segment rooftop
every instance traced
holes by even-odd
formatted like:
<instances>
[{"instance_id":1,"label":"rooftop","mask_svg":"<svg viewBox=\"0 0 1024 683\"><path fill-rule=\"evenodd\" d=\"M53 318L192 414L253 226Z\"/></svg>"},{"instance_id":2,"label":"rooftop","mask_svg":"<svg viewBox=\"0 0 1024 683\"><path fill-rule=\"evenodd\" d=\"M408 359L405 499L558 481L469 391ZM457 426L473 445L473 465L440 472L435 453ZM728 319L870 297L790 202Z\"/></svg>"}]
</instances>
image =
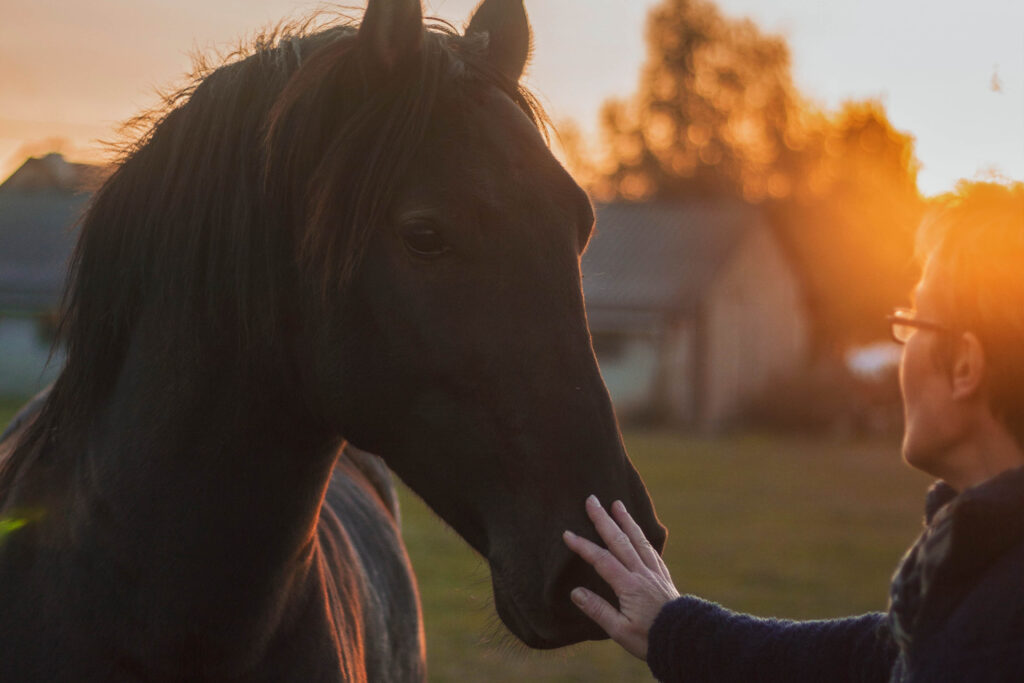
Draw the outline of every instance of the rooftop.
<instances>
[{"instance_id":1,"label":"rooftop","mask_svg":"<svg viewBox=\"0 0 1024 683\"><path fill-rule=\"evenodd\" d=\"M760 213L755 207L735 201L688 203L600 204L595 207L597 216L596 230L582 260L583 282L588 314L592 322L602 322L609 317L630 318L642 325L645 317L660 316L665 312L689 310L696 306L705 295L717 272L747 231L765 225Z\"/></svg>"}]
</instances>

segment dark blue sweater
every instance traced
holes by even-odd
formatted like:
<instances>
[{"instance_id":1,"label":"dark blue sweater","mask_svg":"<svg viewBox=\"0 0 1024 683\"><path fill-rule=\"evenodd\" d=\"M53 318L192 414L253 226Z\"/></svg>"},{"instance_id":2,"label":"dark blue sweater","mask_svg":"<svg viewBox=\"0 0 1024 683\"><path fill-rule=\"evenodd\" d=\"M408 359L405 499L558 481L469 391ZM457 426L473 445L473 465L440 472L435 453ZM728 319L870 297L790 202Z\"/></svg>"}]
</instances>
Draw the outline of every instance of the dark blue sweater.
<instances>
[{"instance_id":1,"label":"dark blue sweater","mask_svg":"<svg viewBox=\"0 0 1024 683\"><path fill-rule=\"evenodd\" d=\"M649 634L648 665L658 680L717 683L775 681L790 683L862 681L901 683L1024 682L1024 471L1021 467L959 494L940 482L929 493L925 530L907 553L893 579L888 613L874 613L843 619L808 621L762 619L734 612L689 595L665 605Z\"/></svg>"}]
</instances>

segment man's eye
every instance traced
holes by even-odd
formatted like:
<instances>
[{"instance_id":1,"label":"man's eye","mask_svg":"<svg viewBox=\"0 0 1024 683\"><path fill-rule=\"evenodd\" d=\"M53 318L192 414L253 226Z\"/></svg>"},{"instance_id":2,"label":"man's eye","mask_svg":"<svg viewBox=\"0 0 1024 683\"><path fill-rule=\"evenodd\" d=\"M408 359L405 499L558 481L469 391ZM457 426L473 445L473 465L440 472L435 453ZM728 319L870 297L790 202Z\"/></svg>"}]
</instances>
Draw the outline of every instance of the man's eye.
<instances>
[{"instance_id":1,"label":"man's eye","mask_svg":"<svg viewBox=\"0 0 1024 683\"><path fill-rule=\"evenodd\" d=\"M441 256L450 251L451 247L436 228L430 223L417 223L405 227L402 231L402 238L407 248L413 255L423 258L435 258Z\"/></svg>"}]
</instances>

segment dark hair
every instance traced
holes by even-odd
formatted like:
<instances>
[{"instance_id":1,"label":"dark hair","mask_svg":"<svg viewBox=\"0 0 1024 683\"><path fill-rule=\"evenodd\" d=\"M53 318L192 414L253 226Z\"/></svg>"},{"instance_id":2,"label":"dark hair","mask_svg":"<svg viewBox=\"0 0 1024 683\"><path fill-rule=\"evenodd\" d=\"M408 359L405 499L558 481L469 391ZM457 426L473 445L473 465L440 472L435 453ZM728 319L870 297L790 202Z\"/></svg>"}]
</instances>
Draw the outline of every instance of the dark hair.
<instances>
[{"instance_id":1,"label":"dark hair","mask_svg":"<svg viewBox=\"0 0 1024 683\"><path fill-rule=\"evenodd\" d=\"M419 57L384 77L362 58L352 24L334 24L308 33L309 22L264 34L213 69L200 64L187 85L165 99L164 107L141 118L146 130L125 148L121 163L91 200L71 264L59 333L66 346L67 362L40 414L0 469L0 497L9 489L17 472L58 428L63 440L80 431L116 384L134 331L146 313L155 311L164 342L159 361L188 367L199 349L216 354L233 378L257 377L254 368L282 366L297 281L314 282L324 299L338 291L355 272L372 230L380 225L396 187L417 149L440 96L464 96L492 87L508 95L546 135L548 120L531 94L490 66L484 55L485 39L459 35L451 26L434 20L427 25Z\"/></svg>"}]
</instances>

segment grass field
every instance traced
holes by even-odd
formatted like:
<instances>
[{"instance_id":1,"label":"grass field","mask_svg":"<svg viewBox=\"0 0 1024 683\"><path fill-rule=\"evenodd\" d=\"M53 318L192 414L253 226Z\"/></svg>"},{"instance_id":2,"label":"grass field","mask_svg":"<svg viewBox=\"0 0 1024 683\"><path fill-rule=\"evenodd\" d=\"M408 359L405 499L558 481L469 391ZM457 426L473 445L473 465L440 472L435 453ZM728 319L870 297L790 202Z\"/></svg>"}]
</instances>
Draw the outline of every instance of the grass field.
<instances>
[{"instance_id":1,"label":"grass field","mask_svg":"<svg viewBox=\"0 0 1024 683\"><path fill-rule=\"evenodd\" d=\"M625 439L631 457L647 483L661 519L671 532L665 556L679 589L755 614L796 618L825 618L885 609L890 573L919 530L927 478L901 464L895 441L841 442L804 438L747 436L707 439L660 433L626 432ZM608 642L583 644L552 653L534 653L509 643L494 621L487 570L454 534L443 527L408 490L401 491L407 544L419 579L424 610L431 681L650 681L646 666Z\"/></svg>"},{"instance_id":2,"label":"grass field","mask_svg":"<svg viewBox=\"0 0 1024 683\"><path fill-rule=\"evenodd\" d=\"M796 618L822 618L885 609L888 579L898 560L919 529L926 478L907 469L899 460L897 443L891 440L858 442L789 437L739 436L709 439L661 433L627 432L625 438L632 459L646 480L661 519L671 531L665 557L680 590L721 602L731 608L766 615ZM418 576L426 626L430 681L649 681L646 667L608 642L583 644L555 652L533 653L513 643L494 618L487 567L407 489L401 489L405 538ZM13 414L17 403L0 401L0 431Z\"/></svg>"}]
</instances>

